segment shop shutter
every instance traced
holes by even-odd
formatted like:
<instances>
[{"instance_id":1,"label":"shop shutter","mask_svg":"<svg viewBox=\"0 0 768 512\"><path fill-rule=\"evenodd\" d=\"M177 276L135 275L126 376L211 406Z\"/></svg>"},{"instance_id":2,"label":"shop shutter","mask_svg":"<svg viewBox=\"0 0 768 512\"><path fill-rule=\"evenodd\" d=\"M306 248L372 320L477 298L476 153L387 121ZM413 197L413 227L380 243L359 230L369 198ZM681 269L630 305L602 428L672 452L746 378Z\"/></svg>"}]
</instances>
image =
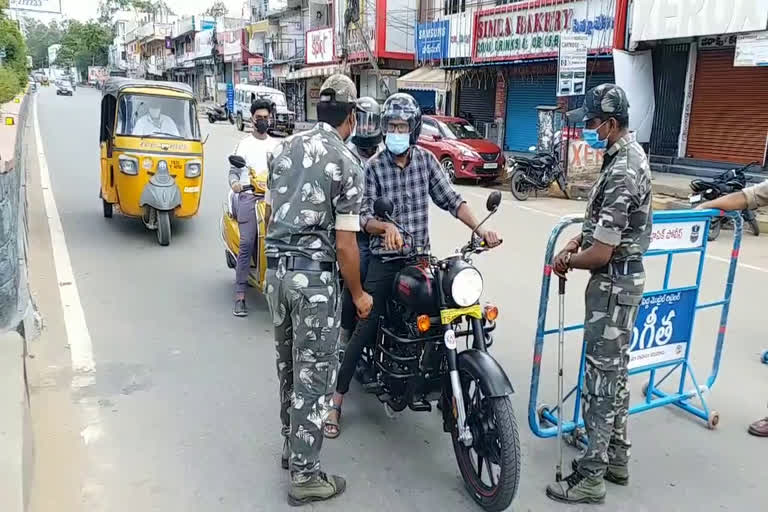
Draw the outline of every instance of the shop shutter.
<instances>
[{"instance_id":1,"label":"shop shutter","mask_svg":"<svg viewBox=\"0 0 768 512\"><path fill-rule=\"evenodd\" d=\"M680 128L683 109L689 49L690 44L661 45L654 49L652 56L654 75L655 110L650 141L650 153L658 155L672 157L677 157Z\"/></svg>"},{"instance_id":2,"label":"shop shutter","mask_svg":"<svg viewBox=\"0 0 768 512\"><path fill-rule=\"evenodd\" d=\"M461 81L461 85L459 93L459 110L456 114L461 117L465 113L471 113L473 118L475 127L482 133L484 132L485 123L490 123L494 121L495 97L496 80L487 78L476 79L464 78Z\"/></svg>"},{"instance_id":3,"label":"shop shutter","mask_svg":"<svg viewBox=\"0 0 768 512\"><path fill-rule=\"evenodd\" d=\"M401 91L410 95L419 103L423 113L428 114L434 114L435 102L435 91L407 89L402 89Z\"/></svg>"},{"instance_id":4,"label":"shop shutter","mask_svg":"<svg viewBox=\"0 0 768 512\"><path fill-rule=\"evenodd\" d=\"M691 158L744 164L754 161L764 163L768 130L768 67L733 67L734 48L723 50L700 50L698 55L686 155Z\"/></svg>"},{"instance_id":5,"label":"shop shutter","mask_svg":"<svg viewBox=\"0 0 768 512\"><path fill-rule=\"evenodd\" d=\"M508 81L507 90L507 103L505 123L505 150L514 151L528 151L528 147L537 145L537 135L538 113L536 106L557 106L556 89L556 79L554 75L536 77L512 78Z\"/></svg>"}]
</instances>

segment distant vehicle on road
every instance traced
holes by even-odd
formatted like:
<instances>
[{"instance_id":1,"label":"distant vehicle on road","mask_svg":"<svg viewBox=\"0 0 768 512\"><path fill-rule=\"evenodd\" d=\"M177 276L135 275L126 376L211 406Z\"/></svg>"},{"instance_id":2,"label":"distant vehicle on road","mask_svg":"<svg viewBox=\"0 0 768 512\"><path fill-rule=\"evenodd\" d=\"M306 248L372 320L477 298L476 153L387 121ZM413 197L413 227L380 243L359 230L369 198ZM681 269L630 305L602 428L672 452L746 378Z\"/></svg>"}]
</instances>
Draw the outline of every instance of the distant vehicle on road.
<instances>
[{"instance_id":1,"label":"distant vehicle on road","mask_svg":"<svg viewBox=\"0 0 768 512\"><path fill-rule=\"evenodd\" d=\"M55 82L56 90L56 95L64 95L73 96L73 89L72 85L69 81L65 80L59 80Z\"/></svg>"},{"instance_id":2,"label":"distant vehicle on road","mask_svg":"<svg viewBox=\"0 0 768 512\"><path fill-rule=\"evenodd\" d=\"M295 113L289 110L287 103L285 94L280 90L264 86L245 84L237 84L235 88L234 112L237 128L242 132L245 127L245 121L250 120L250 107L252 102L261 97L270 101L274 104L273 117L271 131L276 131L291 135L295 128Z\"/></svg>"},{"instance_id":3,"label":"distant vehicle on road","mask_svg":"<svg viewBox=\"0 0 768 512\"><path fill-rule=\"evenodd\" d=\"M488 181L495 181L500 177L505 167L505 159L501 148L496 144L482 137L471 123L464 119L456 117L440 116L424 116L422 129L418 145L429 150L437 157L444 171L452 182L456 180L465 178Z\"/></svg>"}]
</instances>

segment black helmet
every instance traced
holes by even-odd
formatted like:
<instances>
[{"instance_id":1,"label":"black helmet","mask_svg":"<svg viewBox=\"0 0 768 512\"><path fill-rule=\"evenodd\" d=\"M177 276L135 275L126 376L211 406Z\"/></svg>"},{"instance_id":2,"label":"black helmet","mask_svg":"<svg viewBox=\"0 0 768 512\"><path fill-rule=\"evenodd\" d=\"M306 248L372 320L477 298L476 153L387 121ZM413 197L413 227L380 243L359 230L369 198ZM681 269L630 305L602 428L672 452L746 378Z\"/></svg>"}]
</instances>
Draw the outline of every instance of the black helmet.
<instances>
[{"instance_id":1,"label":"black helmet","mask_svg":"<svg viewBox=\"0 0 768 512\"><path fill-rule=\"evenodd\" d=\"M420 106L417 102L411 95L404 93L395 93L388 98L384 103L382 111L382 132L386 133L388 124L392 120L399 120L408 122L410 134L410 144L414 145L418 139L421 131L422 123L422 114Z\"/></svg>"},{"instance_id":2,"label":"black helmet","mask_svg":"<svg viewBox=\"0 0 768 512\"><path fill-rule=\"evenodd\" d=\"M357 100L356 107L356 114L357 122L354 134L352 138L352 143L356 146L364 148L370 148L377 147L380 143L382 139L381 120L381 107L375 99L370 97L362 97Z\"/></svg>"}]
</instances>

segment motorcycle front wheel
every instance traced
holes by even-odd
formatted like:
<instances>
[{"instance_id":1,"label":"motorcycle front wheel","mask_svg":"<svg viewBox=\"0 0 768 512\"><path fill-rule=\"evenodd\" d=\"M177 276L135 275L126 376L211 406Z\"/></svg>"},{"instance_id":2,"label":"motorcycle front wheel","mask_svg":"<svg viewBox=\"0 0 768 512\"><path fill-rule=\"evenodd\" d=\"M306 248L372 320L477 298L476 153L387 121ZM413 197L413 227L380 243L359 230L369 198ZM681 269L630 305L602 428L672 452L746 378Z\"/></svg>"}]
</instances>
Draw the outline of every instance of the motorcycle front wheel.
<instances>
[{"instance_id":1,"label":"motorcycle front wheel","mask_svg":"<svg viewBox=\"0 0 768 512\"><path fill-rule=\"evenodd\" d=\"M529 196L530 190L529 185L524 178L524 174L521 170L517 170L512 174L511 181L511 193L517 200L521 201L525 201Z\"/></svg>"},{"instance_id":2,"label":"motorcycle front wheel","mask_svg":"<svg viewBox=\"0 0 768 512\"><path fill-rule=\"evenodd\" d=\"M557 176L556 181L557 183L564 196L565 199L570 199L569 195L567 191L567 186L564 175L563 176L562 172Z\"/></svg>"},{"instance_id":3,"label":"motorcycle front wheel","mask_svg":"<svg viewBox=\"0 0 768 512\"><path fill-rule=\"evenodd\" d=\"M759 236L760 232L760 227L755 215L754 211L750 210L745 210L742 212L742 216L746 224L755 236Z\"/></svg>"},{"instance_id":4,"label":"motorcycle front wheel","mask_svg":"<svg viewBox=\"0 0 768 512\"><path fill-rule=\"evenodd\" d=\"M467 414L467 423L471 430L473 439L472 444L468 446L458 439L458 432L455 423L451 433L454 451L461 474L467 489L477 503L485 510L491 512L506 510L514 499L519 484L520 472L520 446L518 429L510 397L484 397L480 383L484 376L474 375L471 371L463 370L460 375Z\"/></svg>"},{"instance_id":5,"label":"motorcycle front wheel","mask_svg":"<svg viewBox=\"0 0 768 512\"><path fill-rule=\"evenodd\" d=\"M710 221L710 225L708 235L708 241L715 241L719 237L721 229L721 225L722 221L719 218L715 218Z\"/></svg>"}]
</instances>

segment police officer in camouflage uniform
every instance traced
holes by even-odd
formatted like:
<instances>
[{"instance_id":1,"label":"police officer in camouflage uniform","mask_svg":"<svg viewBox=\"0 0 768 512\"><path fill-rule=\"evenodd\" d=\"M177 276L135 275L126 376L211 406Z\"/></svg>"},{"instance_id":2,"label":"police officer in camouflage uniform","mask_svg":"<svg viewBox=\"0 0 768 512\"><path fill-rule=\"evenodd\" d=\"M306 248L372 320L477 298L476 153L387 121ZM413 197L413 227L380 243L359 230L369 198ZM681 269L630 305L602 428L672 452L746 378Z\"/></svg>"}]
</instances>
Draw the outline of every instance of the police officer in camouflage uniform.
<instances>
[{"instance_id":1,"label":"police officer in camouflage uniform","mask_svg":"<svg viewBox=\"0 0 768 512\"><path fill-rule=\"evenodd\" d=\"M359 215L363 192L363 176L360 162L344 144L354 130L357 93L354 83L345 75L334 75L323 83L317 108L320 122L311 130L288 138L274 150L269 164L268 187L269 220L265 242L267 259L266 296L275 329L282 429L285 439L281 464L286 470L290 466L291 484L288 493L288 503L298 505L331 498L345 491L346 482L343 478L320 472L319 455L323 440L322 430L337 375L340 298L337 270L337 262L361 318L368 317L372 304L371 297L363 291L360 281L359 258L356 235L360 228Z\"/></svg>"},{"instance_id":2,"label":"police officer in camouflage uniform","mask_svg":"<svg viewBox=\"0 0 768 512\"><path fill-rule=\"evenodd\" d=\"M649 245L652 225L651 196L651 177L648 161L634 134L628 131L629 107L625 92L615 84L605 84L587 91L582 108L569 112L569 120L586 123L583 139L595 149L606 148L601 173L589 196L582 233L567 244L554 260L555 273L563 276L572 269L585 269L591 272L585 295L586 314L585 319L586 366L583 393L583 414L589 447L582 459L573 462L574 472L562 481L548 485L546 492L551 499L568 503L602 503L606 493L604 480L621 485L628 485L629 441L627 427L629 400L628 377L629 348L633 329L645 284L645 276L642 258Z\"/></svg>"}]
</instances>

